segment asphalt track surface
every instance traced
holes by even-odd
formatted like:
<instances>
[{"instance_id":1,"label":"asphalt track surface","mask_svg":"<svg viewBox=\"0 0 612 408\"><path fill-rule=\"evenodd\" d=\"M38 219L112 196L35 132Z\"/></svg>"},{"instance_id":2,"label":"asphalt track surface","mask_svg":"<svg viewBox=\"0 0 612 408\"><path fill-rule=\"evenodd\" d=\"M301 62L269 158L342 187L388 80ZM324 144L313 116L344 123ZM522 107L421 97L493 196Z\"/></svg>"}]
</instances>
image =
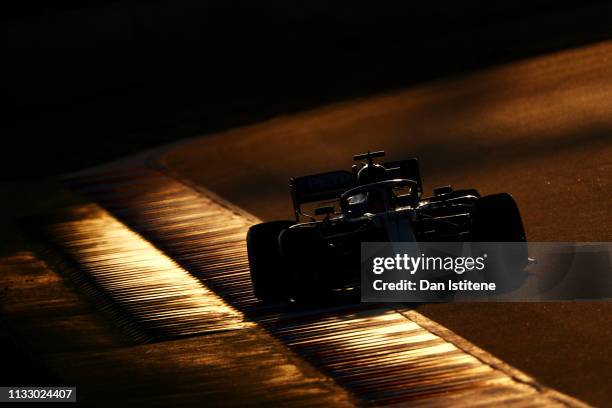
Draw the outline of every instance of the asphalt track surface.
<instances>
[{"instance_id":1,"label":"asphalt track surface","mask_svg":"<svg viewBox=\"0 0 612 408\"><path fill-rule=\"evenodd\" d=\"M203 190L198 191L168 175L150 168L132 166L66 179L72 190L96 202L108 212L93 204L74 206L64 215L44 228L45 234L77 268L70 277L77 282L82 282L98 306L109 312L115 322L129 329L130 337L154 343L200 335L203 343L221 332L236 332L235 339L251 334L264 343L263 329L297 359L290 372L300 371L303 376L283 375L267 395L271 400L256 396L257 403L292 400L300 395L304 398L298 404L308 406L348 403L383 405L392 404L416 406L489 406L495 404L518 406L583 406L579 402L551 390L403 305L366 304L327 302L305 308L259 302L253 294L244 239L248 227L258 220ZM272 386L244 368L242 373L234 371L228 377L238 376L252 389ZM330 380L327 385L307 379L309 362ZM203 389L188 387L190 404ZM266 359L284 364L282 350ZM222 394L224 390L212 381L203 386ZM249 364L261 364L262 357L256 350ZM239 372L242 366L230 359L224 363ZM195 379L187 372L178 376L187 384ZM195 353L188 357L198 362L203 355ZM141 376L134 383L146 387ZM165 398L175 394L172 389Z\"/></svg>"},{"instance_id":2,"label":"asphalt track surface","mask_svg":"<svg viewBox=\"0 0 612 408\"><path fill-rule=\"evenodd\" d=\"M456 187L474 187L484 194L506 191L514 195L522 212L528 238L532 241L612 241L612 65L612 43L605 42L585 47L547 55L382 95L326 106L307 112L196 139L173 149L163 159L167 166L191 182L205 186L229 201L266 220L290 218L291 208L287 185L289 177L350 167L352 154L370 150L386 149L390 160L411 157L419 157L426 192L437 186L451 184ZM595 405L609 406L612 386L612 304L603 302L575 303L448 304L421 305L417 310L510 364L534 376L545 384Z\"/></svg>"}]
</instances>

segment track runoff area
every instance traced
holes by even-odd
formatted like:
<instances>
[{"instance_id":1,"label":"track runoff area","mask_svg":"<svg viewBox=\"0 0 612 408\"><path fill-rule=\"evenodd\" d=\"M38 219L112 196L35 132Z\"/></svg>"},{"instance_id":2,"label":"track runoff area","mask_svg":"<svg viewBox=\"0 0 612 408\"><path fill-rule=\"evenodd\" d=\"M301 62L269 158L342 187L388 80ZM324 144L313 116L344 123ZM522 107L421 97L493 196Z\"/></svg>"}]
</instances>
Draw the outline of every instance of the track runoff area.
<instances>
[{"instance_id":1,"label":"track runoff area","mask_svg":"<svg viewBox=\"0 0 612 408\"><path fill-rule=\"evenodd\" d=\"M248 227L260 221L205 190L187 185L162 169L137 165L96 171L66 179L66 183L73 191L98 204L87 210L89 216L48 226L47 234L76 267L76 279L85 281L102 308L112 311L118 322L134 331L146 342L159 342L228 331L248 330L253 327L262 328L286 347L352 396L351 404L438 406L442 405L467 406L501 404L520 406L585 406L582 402L548 388L418 313L399 304L359 303L315 309L290 308L283 304L263 304L252 294L245 240ZM314 403L311 398L303 401L306 406ZM253 382L257 382L257 375L253 372Z\"/></svg>"}]
</instances>

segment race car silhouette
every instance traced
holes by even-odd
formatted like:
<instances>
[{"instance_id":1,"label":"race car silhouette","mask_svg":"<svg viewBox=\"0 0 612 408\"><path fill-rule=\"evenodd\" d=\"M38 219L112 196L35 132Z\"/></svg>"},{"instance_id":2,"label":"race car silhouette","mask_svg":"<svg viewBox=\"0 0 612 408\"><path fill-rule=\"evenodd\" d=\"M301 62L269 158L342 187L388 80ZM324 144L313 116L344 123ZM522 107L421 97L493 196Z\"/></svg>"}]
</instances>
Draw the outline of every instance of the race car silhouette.
<instances>
[{"instance_id":1,"label":"race car silhouette","mask_svg":"<svg viewBox=\"0 0 612 408\"><path fill-rule=\"evenodd\" d=\"M379 164L374 162L375 158L384 156L384 150L354 156L354 160L363 163L353 166L352 171L335 171L290 179L290 187L295 216L295 220L265 222L251 227L247 235L248 256L254 292L261 301L298 300L311 298L317 294L358 287L360 279L360 251L362 242L526 242L522 220L514 199L505 192L481 197L476 189L453 190L450 186L435 188L431 197L422 198L422 185L417 158ZM311 215L303 207L316 202ZM527 259L526 248L519 258Z\"/></svg>"}]
</instances>

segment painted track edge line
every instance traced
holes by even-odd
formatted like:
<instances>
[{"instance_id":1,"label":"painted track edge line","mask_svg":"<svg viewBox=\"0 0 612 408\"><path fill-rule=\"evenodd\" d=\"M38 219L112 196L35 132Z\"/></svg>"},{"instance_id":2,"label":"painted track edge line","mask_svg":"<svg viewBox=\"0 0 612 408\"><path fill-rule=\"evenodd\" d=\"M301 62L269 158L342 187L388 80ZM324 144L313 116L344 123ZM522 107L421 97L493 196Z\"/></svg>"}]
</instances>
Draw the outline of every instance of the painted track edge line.
<instances>
[{"instance_id":1,"label":"painted track edge line","mask_svg":"<svg viewBox=\"0 0 612 408\"><path fill-rule=\"evenodd\" d=\"M589 407L591 406L575 398L560 392L540 383L534 378L514 367L474 344L468 340L442 325L434 321L415 310L403 308L393 304L386 305L419 325L428 331L436 335L487 365L502 372L518 382L525 384L534 388L541 394L570 407Z\"/></svg>"}]
</instances>

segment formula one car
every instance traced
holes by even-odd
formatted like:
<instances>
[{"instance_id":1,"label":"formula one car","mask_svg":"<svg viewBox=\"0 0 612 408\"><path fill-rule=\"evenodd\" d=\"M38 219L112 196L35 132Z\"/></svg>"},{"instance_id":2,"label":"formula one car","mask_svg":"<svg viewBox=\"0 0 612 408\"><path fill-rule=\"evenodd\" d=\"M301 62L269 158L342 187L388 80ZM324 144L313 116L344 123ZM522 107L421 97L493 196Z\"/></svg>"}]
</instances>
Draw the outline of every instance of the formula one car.
<instances>
[{"instance_id":1,"label":"formula one car","mask_svg":"<svg viewBox=\"0 0 612 408\"><path fill-rule=\"evenodd\" d=\"M335 171L290 179L290 187L295 216L295 220L265 222L251 227L247 235L248 258L255 295L262 301L294 300L312 297L317 293L358 286L360 279L360 251L362 242L526 242L525 234L520 214L514 199L507 193L482 196L474 189L453 190L450 186L435 188L431 197L422 198L423 189L417 158L379 164L374 162L375 158L385 156L383 151L354 155L354 160L363 163L353 166L352 171ZM311 205L313 211L307 212L306 205ZM521 257L527 260L526 248Z\"/></svg>"}]
</instances>

